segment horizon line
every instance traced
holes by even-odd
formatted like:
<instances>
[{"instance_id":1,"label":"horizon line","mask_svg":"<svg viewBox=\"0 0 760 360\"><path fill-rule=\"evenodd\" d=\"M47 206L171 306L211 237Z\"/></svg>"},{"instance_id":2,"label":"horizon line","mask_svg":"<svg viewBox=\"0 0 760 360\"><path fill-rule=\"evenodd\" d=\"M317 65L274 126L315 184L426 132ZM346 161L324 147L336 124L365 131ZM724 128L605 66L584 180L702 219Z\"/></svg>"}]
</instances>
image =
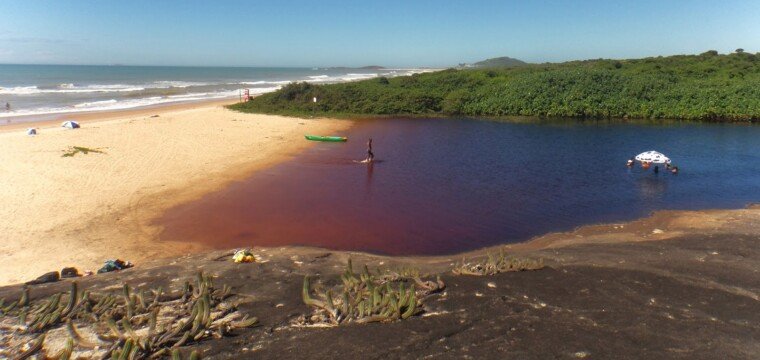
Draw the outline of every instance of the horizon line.
<instances>
[{"instance_id":1,"label":"horizon line","mask_svg":"<svg viewBox=\"0 0 760 360\"><path fill-rule=\"evenodd\" d=\"M423 65L411 66L396 66L374 65L350 66L341 65L335 66L319 66L313 65L309 66L305 65L293 66L255 65L175 65L125 64L120 63L100 64L94 63L88 64L84 63L78 64L68 63L30 63L0 62L0 65L25 65L48 66L113 66L136 67L185 67L208 68L218 67L237 68L297 68L301 69L306 68L346 68L355 69L378 66L387 69L441 69L457 67L460 64L472 64L476 62L492 59L506 57L522 61L528 64L540 65L541 64L558 64L579 61L602 60L626 60L678 56L696 56L708 51L716 51L718 50L710 49L697 53L676 53L655 55L636 57L621 57L617 58L609 57L601 57L581 59L573 59L561 61L553 61L531 62L506 55L494 56L469 62L461 62L444 66ZM736 51L722 53L718 51L719 55L727 55L736 53ZM760 52L754 52L743 49L745 53L752 54L756 54Z\"/></svg>"}]
</instances>

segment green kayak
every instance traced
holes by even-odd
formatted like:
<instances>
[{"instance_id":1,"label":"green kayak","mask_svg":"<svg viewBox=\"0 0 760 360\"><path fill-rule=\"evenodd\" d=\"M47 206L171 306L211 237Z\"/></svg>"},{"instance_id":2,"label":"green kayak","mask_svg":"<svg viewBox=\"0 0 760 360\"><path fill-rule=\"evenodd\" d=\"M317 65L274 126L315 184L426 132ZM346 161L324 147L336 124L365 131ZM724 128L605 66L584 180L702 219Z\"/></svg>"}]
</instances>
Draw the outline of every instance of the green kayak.
<instances>
[{"instance_id":1,"label":"green kayak","mask_svg":"<svg viewBox=\"0 0 760 360\"><path fill-rule=\"evenodd\" d=\"M316 141L337 142L343 142L347 141L347 137L331 136L323 136L309 135L305 135L306 140Z\"/></svg>"}]
</instances>

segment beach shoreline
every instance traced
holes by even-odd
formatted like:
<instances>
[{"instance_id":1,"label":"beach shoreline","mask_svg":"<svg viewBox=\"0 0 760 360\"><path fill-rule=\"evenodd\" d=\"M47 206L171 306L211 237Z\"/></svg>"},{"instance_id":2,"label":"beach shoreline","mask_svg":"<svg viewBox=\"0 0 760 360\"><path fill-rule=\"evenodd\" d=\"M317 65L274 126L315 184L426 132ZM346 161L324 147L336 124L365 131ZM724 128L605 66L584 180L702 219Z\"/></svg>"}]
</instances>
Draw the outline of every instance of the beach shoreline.
<instances>
[{"instance_id":1,"label":"beach shoreline","mask_svg":"<svg viewBox=\"0 0 760 360\"><path fill-rule=\"evenodd\" d=\"M58 120L37 124L41 134L33 138L23 134L23 126L0 126L0 202L13 205L0 209L0 216L9 220L0 226L4 237L0 253L0 286L27 281L44 273L72 265L83 270L96 270L105 259L122 258L139 264L152 259L161 259L211 251L210 247L195 242L161 240L161 228L154 220L174 206L195 200L246 178L255 172L291 159L313 143L302 141L304 133L334 134L346 131L354 122L346 120L310 119L238 113L224 108L231 101L210 101L99 113L86 113L75 116L83 128L75 131L60 129ZM724 221L727 214L757 211L757 205L737 210L660 211L648 216L624 223L584 225L567 232L549 232L526 241L459 253L453 257L470 256L497 249L521 252L588 243L631 242L666 239L687 234L703 225ZM64 159L61 154L70 146L81 146L100 150L105 153L78 154ZM438 259L442 256L400 256L417 259Z\"/></svg>"},{"instance_id":2,"label":"beach shoreline","mask_svg":"<svg viewBox=\"0 0 760 360\"><path fill-rule=\"evenodd\" d=\"M158 241L159 228L149 222L166 209L219 189L256 171L289 159L313 143L302 140L305 133L340 133L353 124L347 120L286 118L278 116L243 114L224 108L229 101L168 105L164 107L77 115L82 128L73 131L61 128L58 120L36 124L38 136L26 136L22 126L0 126L0 203L7 204L0 209L2 241L0 248L0 285L27 281L43 273L72 265L83 270L96 270L106 259L120 258L139 263L150 258L174 256L199 251L203 248L193 244ZM61 156L73 146L95 149L103 153L77 154L71 157Z\"/></svg>"},{"instance_id":3,"label":"beach shoreline","mask_svg":"<svg viewBox=\"0 0 760 360\"><path fill-rule=\"evenodd\" d=\"M162 112L194 109L217 105L225 106L234 104L240 101L235 98L227 98L223 99L217 99L201 100L186 102L168 103L144 106L132 108L111 110L88 111L34 115L26 115L0 119L0 133L7 131L14 131L19 129L53 127L58 126L64 121L70 120L91 122L117 119L118 118L148 116L153 116Z\"/></svg>"}]
</instances>

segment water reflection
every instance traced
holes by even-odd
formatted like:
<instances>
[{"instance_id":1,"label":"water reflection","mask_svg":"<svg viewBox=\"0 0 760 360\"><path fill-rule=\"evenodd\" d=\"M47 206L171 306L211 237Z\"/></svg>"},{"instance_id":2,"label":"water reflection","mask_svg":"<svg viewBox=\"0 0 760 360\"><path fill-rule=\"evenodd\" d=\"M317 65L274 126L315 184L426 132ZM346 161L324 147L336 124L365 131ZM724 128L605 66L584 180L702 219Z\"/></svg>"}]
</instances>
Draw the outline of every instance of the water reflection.
<instances>
[{"instance_id":1,"label":"water reflection","mask_svg":"<svg viewBox=\"0 0 760 360\"><path fill-rule=\"evenodd\" d=\"M660 201L666 192L668 187L668 181L662 177L667 176L671 176L671 174L651 174L651 176L645 176L638 179L636 183L641 199L647 201Z\"/></svg>"},{"instance_id":2,"label":"water reflection","mask_svg":"<svg viewBox=\"0 0 760 360\"><path fill-rule=\"evenodd\" d=\"M373 177L375 162L370 162L366 164L367 171L366 169L365 193L370 196L372 187Z\"/></svg>"}]
</instances>

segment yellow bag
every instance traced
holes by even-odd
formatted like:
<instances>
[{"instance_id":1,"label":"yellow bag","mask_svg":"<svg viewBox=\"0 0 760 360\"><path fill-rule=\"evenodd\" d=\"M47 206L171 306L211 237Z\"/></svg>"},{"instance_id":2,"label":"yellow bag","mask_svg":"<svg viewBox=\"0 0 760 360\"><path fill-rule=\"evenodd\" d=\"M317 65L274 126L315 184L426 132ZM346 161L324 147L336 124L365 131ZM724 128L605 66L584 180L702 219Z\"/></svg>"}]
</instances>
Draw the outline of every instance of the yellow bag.
<instances>
[{"instance_id":1,"label":"yellow bag","mask_svg":"<svg viewBox=\"0 0 760 360\"><path fill-rule=\"evenodd\" d=\"M255 259L250 250L246 249L242 250L238 250L233 256L233 261L236 263L247 263L254 262Z\"/></svg>"}]
</instances>

